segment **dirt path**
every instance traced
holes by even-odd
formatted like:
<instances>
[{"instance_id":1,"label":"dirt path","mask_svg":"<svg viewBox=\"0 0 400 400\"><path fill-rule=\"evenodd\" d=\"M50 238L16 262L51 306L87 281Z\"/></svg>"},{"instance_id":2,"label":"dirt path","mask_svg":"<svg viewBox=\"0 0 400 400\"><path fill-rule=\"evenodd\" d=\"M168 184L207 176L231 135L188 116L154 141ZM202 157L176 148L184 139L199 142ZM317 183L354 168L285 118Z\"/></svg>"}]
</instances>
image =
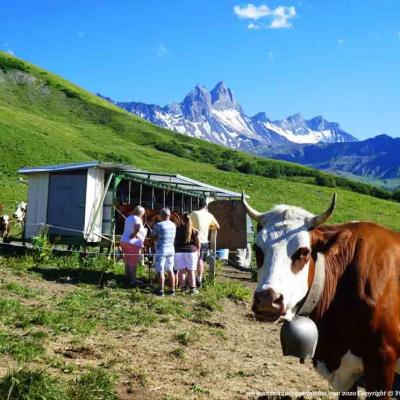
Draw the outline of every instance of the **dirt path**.
<instances>
[{"instance_id":1,"label":"dirt path","mask_svg":"<svg viewBox=\"0 0 400 400\"><path fill-rule=\"evenodd\" d=\"M195 399L258 399L266 391L303 391L328 390L327 384L312 368L310 364L300 365L297 359L282 356L279 341L279 325L257 322L252 316L249 302L237 303L225 298L222 304L223 308L202 319L171 319L148 326L134 326L128 331L121 331L101 329L91 336L81 338L69 334L54 336L47 348L48 356L74 366L74 372L65 372L67 379L89 366L105 368L118 376L118 395L120 399L160 400ZM11 270L1 270L1 287L13 281L41 294L40 299L49 299L49 304L56 304L67 294L77 289L75 285L47 281L32 273L18 274ZM253 290L254 286L249 273L225 267L219 273L218 279L229 279L241 282ZM10 366L10 358L5 355L0 355L0 371L3 375ZM61 369L37 361L30 364L52 369L58 375ZM37 299L26 298L21 301L34 307ZM10 291L6 296L15 296ZM191 301L189 296L182 298Z\"/></svg>"},{"instance_id":2,"label":"dirt path","mask_svg":"<svg viewBox=\"0 0 400 400\"><path fill-rule=\"evenodd\" d=\"M143 334L123 339L133 347L127 346L121 355L131 365L143 366L149 379L147 384L149 391L149 399L194 399L201 398L220 399L255 399L265 392L292 391L322 391L329 390L328 385L313 369L310 363L300 365L297 359L282 356L279 339L280 326L267 324L256 321L252 316L249 303L236 304L226 299L222 312L216 312L208 319L209 325L183 322L158 329L152 328ZM192 332L199 337L185 348L183 358L177 358L170 355L170 351L177 347L173 340L174 335L183 332ZM235 279L254 289L255 284L249 280L251 274L230 268L224 268L220 273L220 278Z\"/></svg>"}]
</instances>

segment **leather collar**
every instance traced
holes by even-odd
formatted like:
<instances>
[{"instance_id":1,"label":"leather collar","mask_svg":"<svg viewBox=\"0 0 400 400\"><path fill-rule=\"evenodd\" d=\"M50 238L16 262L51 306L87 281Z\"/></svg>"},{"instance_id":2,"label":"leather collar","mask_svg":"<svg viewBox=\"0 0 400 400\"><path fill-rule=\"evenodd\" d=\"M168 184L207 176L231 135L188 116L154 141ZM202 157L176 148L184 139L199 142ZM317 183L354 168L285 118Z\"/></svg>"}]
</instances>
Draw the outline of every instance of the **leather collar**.
<instances>
[{"instance_id":1,"label":"leather collar","mask_svg":"<svg viewBox=\"0 0 400 400\"><path fill-rule=\"evenodd\" d=\"M309 316L315 308L322 296L325 284L325 258L323 253L318 252L316 255L315 264L315 269L313 281L309 290L305 298L299 303L297 312L294 314L304 316Z\"/></svg>"}]
</instances>

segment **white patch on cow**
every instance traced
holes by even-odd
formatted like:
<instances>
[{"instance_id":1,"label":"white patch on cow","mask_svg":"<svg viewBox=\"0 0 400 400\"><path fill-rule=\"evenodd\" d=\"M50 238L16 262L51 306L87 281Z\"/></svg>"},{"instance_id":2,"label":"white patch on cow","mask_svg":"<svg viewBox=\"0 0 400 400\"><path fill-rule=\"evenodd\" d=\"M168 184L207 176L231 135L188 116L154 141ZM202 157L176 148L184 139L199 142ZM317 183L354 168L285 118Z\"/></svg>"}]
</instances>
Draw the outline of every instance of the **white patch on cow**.
<instances>
[{"instance_id":1,"label":"white patch on cow","mask_svg":"<svg viewBox=\"0 0 400 400\"><path fill-rule=\"evenodd\" d=\"M10 217L8 215L4 215L1 217L5 226L8 226L10 222Z\"/></svg>"},{"instance_id":2,"label":"white patch on cow","mask_svg":"<svg viewBox=\"0 0 400 400\"><path fill-rule=\"evenodd\" d=\"M296 273L292 272L292 255L301 247L311 248L311 241L307 223L314 215L300 208L284 205L279 205L269 212L265 214L263 228L259 233L257 237L257 245L263 250L264 256L264 263L258 272L258 281L257 290L264 290L271 288L277 293L283 295L283 302L287 312L286 319L291 319L293 316L292 308L301 300L306 296L308 289L308 277L309 263L307 263L301 271Z\"/></svg>"},{"instance_id":3,"label":"white patch on cow","mask_svg":"<svg viewBox=\"0 0 400 400\"><path fill-rule=\"evenodd\" d=\"M357 381L363 374L364 367L363 362L361 358L356 356L349 351L342 356L340 364L338 369L332 372L329 372L324 362L317 361L316 369L324 378L328 380L333 390L340 392L348 391Z\"/></svg>"},{"instance_id":4,"label":"white patch on cow","mask_svg":"<svg viewBox=\"0 0 400 400\"><path fill-rule=\"evenodd\" d=\"M15 213L14 211L13 217L16 218L19 223L23 223L24 221L27 208L27 203L22 201L22 202L17 203Z\"/></svg>"}]
</instances>

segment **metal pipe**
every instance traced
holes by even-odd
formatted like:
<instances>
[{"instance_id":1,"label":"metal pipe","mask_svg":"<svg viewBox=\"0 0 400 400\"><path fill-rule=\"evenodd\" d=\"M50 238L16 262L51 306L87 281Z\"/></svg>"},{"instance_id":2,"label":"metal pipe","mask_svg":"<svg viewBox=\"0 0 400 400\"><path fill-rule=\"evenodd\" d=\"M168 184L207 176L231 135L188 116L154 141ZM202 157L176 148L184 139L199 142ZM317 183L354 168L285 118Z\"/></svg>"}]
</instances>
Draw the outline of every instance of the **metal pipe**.
<instances>
[{"instance_id":1,"label":"metal pipe","mask_svg":"<svg viewBox=\"0 0 400 400\"><path fill-rule=\"evenodd\" d=\"M130 206L131 202L131 182L129 179L128 184L128 203Z\"/></svg>"},{"instance_id":2,"label":"metal pipe","mask_svg":"<svg viewBox=\"0 0 400 400\"><path fill-rule=\"evenodd\" d=\"M154 187L152 187L151 196L151 206L153 210L154 208Z\"/></svg>"},{"instance_id":3,"label":"metal pipe","mask_svg":"<svg viewBox=\"0 0 400 400\"><path fill-rule=\"evenodd\" d=\"M165 209L166 203L166 193L164 188L163 193L163 206Z\"/></svg>"},{"instance_id":4,"label":"metal pipe","mask_svg":"<svg viewBox=\"0 0 400 400\"><path fill-rule=\"evenodd\" d=\"M171 211L174 211L174 196L175 198L174 193L172 190L172 207Z\"/></svg>"},{"instance_id":5,"label":"metal pipe","mask_svg":"<svg viewBox=\"0 0 400 400\"><path fill-rule=\"evenodd\" d=\"M139 205L142 205L142 184L140 184L139 199Z\"/></svg>"}]
</instances>

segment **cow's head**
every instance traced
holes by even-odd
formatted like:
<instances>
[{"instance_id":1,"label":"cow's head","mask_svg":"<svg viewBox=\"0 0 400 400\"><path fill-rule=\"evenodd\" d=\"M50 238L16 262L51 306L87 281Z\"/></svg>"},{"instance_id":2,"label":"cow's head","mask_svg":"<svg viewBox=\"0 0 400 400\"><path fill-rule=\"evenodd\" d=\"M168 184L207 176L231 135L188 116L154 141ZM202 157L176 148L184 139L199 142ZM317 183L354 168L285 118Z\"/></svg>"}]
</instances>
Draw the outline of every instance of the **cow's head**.
<instances>
[{"instance_id":1,"label":"cow's head","mask_svg":"<svg viewBox=\"0 0 400 400\"><path fill-rule=\"evenodd\" d=\"M10 217L7 215L3 215L1 216L0 217L0 223L4 229L10 225Z\"/></svg>"},{"instance_id":2,"label":"cow's head","mask_svg":"<svg viewBox=\"0 0 400 400\"><path fill-rule=\"evenodd\" d=\"M27 203L23 201L21 202L17 202L16 205L16 209L14 213L13 212L13 216L17 221L18 223L22 223L24 222L27 208Z\"/></svg>"},{"instance_id":3,"label":"cow's head","mask_svg":"<svg viewBox=\"0 0 400 400\"><path fill-rule=\"evenodd\" d=\"M261 250L264 256L258 271L258 281L253 302L253 311L258 319L272 322L281 318L290 319L294 316L294 308L307 294L309 287L309 274L311 255L311 230L327 221L335 208L336 198L335 194L328 209L320 215L316 216L301 208L284 205L275 206L270 212L260 213L248 205L243 196L243 202L249 215L259 223L260 229L257 236L256 243Z\"/></svg>"}]
</instances>

